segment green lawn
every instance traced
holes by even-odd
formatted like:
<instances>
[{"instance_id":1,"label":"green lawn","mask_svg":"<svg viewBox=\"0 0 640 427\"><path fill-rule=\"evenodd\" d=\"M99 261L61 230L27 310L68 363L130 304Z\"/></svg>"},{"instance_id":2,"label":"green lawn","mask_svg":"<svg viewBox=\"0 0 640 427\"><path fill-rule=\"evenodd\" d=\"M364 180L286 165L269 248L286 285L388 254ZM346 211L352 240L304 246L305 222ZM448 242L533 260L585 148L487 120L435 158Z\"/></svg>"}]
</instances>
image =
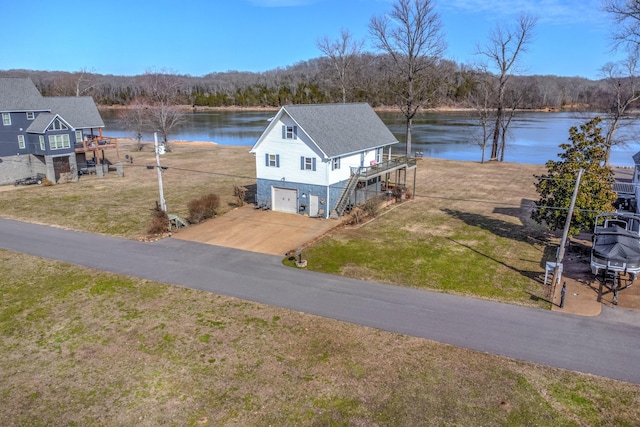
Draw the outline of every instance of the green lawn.
<instances>
[{"instance_id":1,"label":"green lawn","mask_svg":"<svg viewBox=\"0 0 640 427\"><path fill-rule=\"evenodd\" d=\"M427 341L207 293L120 276L0 250L0 417L5 425L158 426L282 425L329 426L371 425L606 426L632 426L640 424L640 386L534 365Z\"/></svg>"}]
</instances>

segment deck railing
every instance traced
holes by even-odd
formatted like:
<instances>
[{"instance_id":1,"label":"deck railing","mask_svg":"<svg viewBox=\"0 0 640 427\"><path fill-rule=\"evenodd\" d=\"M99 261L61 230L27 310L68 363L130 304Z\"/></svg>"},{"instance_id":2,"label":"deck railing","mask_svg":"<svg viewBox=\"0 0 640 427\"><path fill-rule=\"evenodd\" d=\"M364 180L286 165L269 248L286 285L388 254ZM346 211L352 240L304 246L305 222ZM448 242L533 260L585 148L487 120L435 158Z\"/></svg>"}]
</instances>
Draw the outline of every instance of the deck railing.
<instances>
[{"instance_id":1,"label":"deck railing","mask_svg":"<svg viewBox=\"0 0 640 427\"><path fill-rule=\"evenodd\" d=\"M389 171L406 167L412 167L416 166L416 157L398 156L382 162L363 167L351 167L351 175L358 175L364 178L374 177L386 172Z\"/></svg>"},{"instance_id":2,"label":"deck railing","mask_svg":"<svg viewBox=\"0 0 640 427\"><path fill-rule=\"evenodd\" d=\"M103 137L99 138L97 137L95 138L76 142L74 147L77 152L85 152L98 150L118 148L118 142L117 138L109 137Z\"/></svg>"}]
</instances>

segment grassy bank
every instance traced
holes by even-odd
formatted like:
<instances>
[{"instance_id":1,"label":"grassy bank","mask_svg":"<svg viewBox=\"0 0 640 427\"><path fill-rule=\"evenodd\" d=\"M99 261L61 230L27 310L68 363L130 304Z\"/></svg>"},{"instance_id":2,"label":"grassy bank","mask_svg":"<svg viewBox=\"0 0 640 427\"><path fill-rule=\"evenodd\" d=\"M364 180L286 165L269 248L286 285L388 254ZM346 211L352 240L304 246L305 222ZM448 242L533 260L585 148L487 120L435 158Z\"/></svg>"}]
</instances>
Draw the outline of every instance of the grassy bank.
<instances>
[{"instance_id":1,"label":"grassy bank","mask_svg":"<svg viewBox=\"0 0 640 427\"><path fill-rule=\"evenodd\" d=\"M100 272L0 250L0 417L6 425L253 425L257 426L278 425L509 425L564 426L587 425L638 425L640 421L640 387L620 382L538 366L422 340L215 295Z\"/></svg>"},{"instance_id":2,"label":"grassy bank","mask_svg":"<svg viewBox=\"0 0 640 427\"><path fill-rule=\"evenodd\" d=\"M543 266L553 248L549 244L545 230L529 219L532 204L536 197L533 175L544 170L538 166L513 164L498 164L482 165L477 163L422 159L418 164L415 200L396 206L393 210L364 225L343 228L305 250L304 256L308 261L308 269L357 278L485 298L519 304L548 308L549 304L544 298L545 291L540 279L544 273Z\"/></svg>"},{"instance_id":3,"label":"grassy bank","mask_svg":"<svg viewBox=\"0 0 640 427\"><path fill-rule=\"evenodd\" d=\"M124 177L119 177L114 170L101 179L95 176L82 176L78 182L54 186L0 187L0 216L55 225L78 230L129 238L141 238L145 236L152 209L159 200L159 191L157 171L146 168L156 164L155 155L152 144L146 144L143 151L132 151L133 144L126 144L121 147L119 160L124 164ZM221 198L220 214L234 207L233 185L255 187L255 162L247 147L237 147L208 144L184 144L172 143L172 152L161 157L161 165L168 167L163 173L163 189L169 213L188 216L187 202L204 194L217 193ZM107 152L107 158L114 165L118 160L115 152ZM125 154L133 158L133 163L126 163Z\"/></svg>"}]
</instances>

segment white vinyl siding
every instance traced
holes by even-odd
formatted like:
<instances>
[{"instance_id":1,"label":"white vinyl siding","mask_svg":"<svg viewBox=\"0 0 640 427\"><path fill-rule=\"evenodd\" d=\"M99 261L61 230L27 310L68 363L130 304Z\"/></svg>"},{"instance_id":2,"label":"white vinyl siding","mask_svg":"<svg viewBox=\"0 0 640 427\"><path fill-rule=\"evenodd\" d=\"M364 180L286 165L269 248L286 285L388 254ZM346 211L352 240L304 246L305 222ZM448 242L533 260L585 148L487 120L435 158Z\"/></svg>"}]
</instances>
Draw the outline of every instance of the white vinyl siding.
<instances>
[{"instance_id":1,"label":"white vinyl siding","mask_svg":"<svg viewBox=\"0 0 640 427\"><path fill-rule=\"evenodd\" d=\"M280 166L280 156L277 154L272 154L266 153L265 156L265 166L270 167L274 167L279 168Z\"/></svg>"},{"instance_id":2,"label":"white vinyl siding","mask_svg":"<svg viewBox=\"0 0 640 427\"><path fill-rule=\"evenodd\" d=\"M5 126L10 126L11 124L11 117L10 113L2 113L2 118L4 127Z\"/></svg>"},{"instance_id":3,"label":"white vinyl siding","mask_svg":"<svg viewBox=\"0 0 640 427\"><path fill-rule=\"evenodd\" d=\"M45 151L46 150L46 146L45 137L42 135L39 136L39 141L41 150Z\"/></svg>"},{"instance_id":4,"label":"white vinyl siding","mask_svg":"<svg viewBox=\"0 0 640 427\"><path fill-rule=\"evenodd\" d=\"M19 147L20 149L24 149L26 148L25 137L24 135L19 135L17 136L18 140Z\"/></svg>"},{"instance_id":5,"label":"white vinyl siding","mask_svg":"<svg viewBox=\"0 0 640 427\"><path fill-rule=\"evenodd\" d=\"M66 149L70 148L70 139L68 134L63 134L59 135L49 135L49 144L51 150Z\"/></svg>"},{"instance_id":6,"label":"white vinyl siding","mask_svg":"<svg viewBox=\"0 0 640 427\"><path fill-rule=\"evenodd\" d=\"M35 118L35 113L33 112L27 112L26 115L28 120L34 120Z\"/></svg>"},{"instance_id":7,"label":"white vinyl siding","mask_svg":"<svg viewBox=\"0 0 640 427\"><path fill-rule=\"evenodd\" d=\"M302 156L301 159L301 170L312 171L316 171L316 158L306 157Z\"/></svg>"}]
</instances>

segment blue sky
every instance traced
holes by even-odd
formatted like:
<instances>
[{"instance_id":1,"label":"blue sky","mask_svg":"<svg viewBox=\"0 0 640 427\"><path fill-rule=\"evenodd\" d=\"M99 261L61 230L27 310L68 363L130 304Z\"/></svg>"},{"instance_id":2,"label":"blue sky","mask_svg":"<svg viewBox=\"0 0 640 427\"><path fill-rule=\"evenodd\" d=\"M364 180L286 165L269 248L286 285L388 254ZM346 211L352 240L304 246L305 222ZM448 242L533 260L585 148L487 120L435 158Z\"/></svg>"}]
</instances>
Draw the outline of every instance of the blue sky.
<instances>
[{"instance_id":1,"label":"blue sky","mask_svg":"<svg viewBox=\"0 0 640 427\"><path fill-rule=\"evenodd\" d=\"M164 70L196 76L232 70L260 72L321 56L315 43L320 38L338 39L341 28L347 28L357 39L367 39L369 19L391 10L393 0L194 0L145 2L134 0L32 0L27 3L7 0L1 0L0 21L0 70L21 69L75 71L83 69L103 74L136 75L149 70ZM467 65L480 60L474 53L476 46L486 41L489 31L498 23L513 23L522 11L538 16L536 36L530 50L522 59L522 74L544 74L598 78L600 68L607 62L621 59L620 55L611 53L609 35L611 20L600 8L600 0L435 0L436 9L441 16L448 47L445 57Z\"/></svg>"}]
</instances>

